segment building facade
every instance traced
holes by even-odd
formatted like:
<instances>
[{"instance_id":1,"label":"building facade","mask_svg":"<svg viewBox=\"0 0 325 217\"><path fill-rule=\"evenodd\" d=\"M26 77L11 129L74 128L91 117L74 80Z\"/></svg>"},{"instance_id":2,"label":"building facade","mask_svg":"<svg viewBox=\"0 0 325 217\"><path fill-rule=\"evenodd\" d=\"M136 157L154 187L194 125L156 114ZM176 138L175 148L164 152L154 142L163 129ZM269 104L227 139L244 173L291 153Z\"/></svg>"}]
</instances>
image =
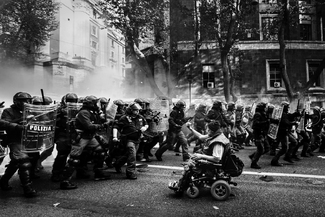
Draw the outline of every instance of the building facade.
<instances>
[{"instance_id":1,"label":"building facade","mask_svg":"<svg viewBox=\"0 0 325 217\"><path fill-rule=\"evenodd\" d=\"M120 87L122 81L125 76L125 46L123 36L113 29L105 27L103 20L99 19L100 10L96 6L96 0L57 0L60 5L57 15L57 19L59 22L58 30L54 31L48 43L43 47L42 51L45 55L43 58L39 59L35 68L35 75L38 77L43 77L46 82L47 94L55 97L63 95L68 92L76 92L79 96L94 95L99 97L116 98L122 97L121 91L117 91Z\"/></svg>"},{"instance_id":2,"label":"building facade","mask_svg":"<svg viewBox=\"0 0 325 217\"><path fill-rule=\"evenodd\" d=\"M287 95L281 75L280 70L280 49L278 39L270 37L268 25L277 14L273 14L269 12L276 4L278 0L258 0L258 4L251 7L255 7L254 11L251 15L250 20L260 31L257 33L248 32L236 45L241 54L239 57L234 57L234 61L237 65L239 73L234 82L236 95L244 101L255 101L264 97L272 101L279 101L285 99ZM316 0L299 1L299 12L295 18L296 26L291 26L285 37L286 49L286 64L288 75L294 90L297 90L305 85L325 57L325 43L324 39L325 27L324 21L325 17L325 12L324 5L318 4ZM186 88L191 88L191 91L183 90L179 93L180 97L196 99L202 97L202 92L206 96L223 99L223 81L222 72L220 66L220 52L215 40L203 40L201 42L199 51L200 61L200 70L195 71L198 82L185 85ZM187 64L195 49L195 20L193 16L181 16L176 6L171 8L171 43L175 48L177 45L177 55L172 66L173 73L176 74ZM323 105L325 89L325 76L323 72L314 85L308 91L307 96L314 104ZM197 5L198 0L188 1L179 0L178 2L185 6L194 10Z\"/></svg>"}]
</instances>

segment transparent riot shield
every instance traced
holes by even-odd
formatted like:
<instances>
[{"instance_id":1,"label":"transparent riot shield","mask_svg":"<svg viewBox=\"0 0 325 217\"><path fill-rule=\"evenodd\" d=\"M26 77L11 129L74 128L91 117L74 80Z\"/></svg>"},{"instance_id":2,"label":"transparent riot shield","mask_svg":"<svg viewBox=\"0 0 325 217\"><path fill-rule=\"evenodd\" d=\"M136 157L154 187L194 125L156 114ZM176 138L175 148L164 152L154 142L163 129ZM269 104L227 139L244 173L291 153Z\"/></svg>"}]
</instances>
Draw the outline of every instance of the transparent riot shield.
<instances>
[{"instance_id":1,"label":"transparent riot shield","mask_svg":"<svg viewBox=\"0 0 325 217\"><path fill-rule=\"evenodd\" d=\"M150 126L155 130L153 131L162 132L167 131L169 126L168 121L169 116L170 112L169 107L169 101L167 100L163 100L155 99L157 100L152 100L150 103L150 108L155 114L159 114L159 118L160 120L157 124L156 122L156 126Z\"/></svg>"},{"instance_id":2,"label":"transparent riot shield","mask_svg":"<svg viewBox=\"0 0 325 217\"><path fill-rule=\"evenodd\" d=\"M79 111L81 108L83 104L81 103L76 103L68 102L67 105L67 135L69 139L70 142L74 142L75 138L76 138L75 123L76 116Z\"/></svg>"},{"instance_id":3,"label":"transparent riot shield","mask_svg":"<svg viewBox=\"0 0 325 217\"><path fill-rule=\"evenodd\" d=\"M268 134L269 137L275 140L276 139L279 127L279 125L280 123L275 123L271 123L269 127ZM282 107L275 107L272 114L272 118L276 120L279 120L279 122L281 121L281 119L283 111L284 106L280 106Z\"/></svg>"},{"instance_id":4,"label":"transparent riot shield","mask_svg":"<svg viewBox=\"0 0 325 217\"><path fill-rule=\"evenodd\" d=\"M57 113L57 105L38 105L24 104L23 118L23 122L25 126L22 134L23 134L21 143L22 147L21 148L22 152L28 152L26 153L37 152L42 151L51 148L54 144L54 137L56 121Z\"/></svg>"},{"instance_id":5,"label":"transparent riot shield","mask_svg":"<svg viewBox=\"0 0 325 217\"><path fill-rule=\"evenodd\" d=\"M109 103L106 107L106 118L109 119L114 120L116 115L118 106L113 103L114 102L109 101Z\"/></svg>"}]
</instances>

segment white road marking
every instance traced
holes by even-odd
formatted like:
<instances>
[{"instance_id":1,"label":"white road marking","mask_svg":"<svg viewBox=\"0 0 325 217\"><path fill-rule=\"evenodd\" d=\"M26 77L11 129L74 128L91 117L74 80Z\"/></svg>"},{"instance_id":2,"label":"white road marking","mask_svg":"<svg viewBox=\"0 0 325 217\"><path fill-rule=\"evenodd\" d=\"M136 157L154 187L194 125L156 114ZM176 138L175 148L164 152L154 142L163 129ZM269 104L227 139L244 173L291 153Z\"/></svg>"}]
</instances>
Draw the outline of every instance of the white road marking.
<instances>
[{"instance_id":1,"label":"white road marking","mask_svg":"<svg viewBox=\"0 0 325 217\"><path fill-rule=\"evenodd\" d=\"M325 176L319 175L298 174L286 173L281 173L263 172L257 172L247 171L243 171L242 175L243 174L248 175L268 176L276 176L289 177L306 178L324 179L325 179ZM150 168L155 168L175 170L183 170L183 167L171 166L150 165L147 166Z\"/></svg>"}]
</instances>

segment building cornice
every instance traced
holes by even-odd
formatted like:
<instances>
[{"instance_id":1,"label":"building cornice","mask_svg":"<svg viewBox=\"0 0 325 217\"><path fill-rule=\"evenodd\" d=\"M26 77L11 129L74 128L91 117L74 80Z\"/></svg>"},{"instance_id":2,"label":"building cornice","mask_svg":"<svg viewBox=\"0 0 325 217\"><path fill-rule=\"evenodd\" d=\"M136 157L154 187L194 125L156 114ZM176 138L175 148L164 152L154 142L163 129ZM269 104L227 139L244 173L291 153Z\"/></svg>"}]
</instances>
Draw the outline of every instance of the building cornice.
<instances>
[{"instance_id":1,"label":"building cornice","mask_svg":"<svg viewBox=\"0 0 325 217\"><path fill-rule=\"evenodd\" d=\"M236 46L241 50L266 50L279 49L279 42L277 41L241 41L234 46ZM298 41L291 40L289 41L285 41L286 47L286 49L299 50L325 50L325 42L323 41ZM192 41L179 41L177 45L178 51L194 50L196 44ZM200 50L214 49L218 48L218 46L216 42L212 41L206 41L201 44Z\"/></svg>"}]
</instances>

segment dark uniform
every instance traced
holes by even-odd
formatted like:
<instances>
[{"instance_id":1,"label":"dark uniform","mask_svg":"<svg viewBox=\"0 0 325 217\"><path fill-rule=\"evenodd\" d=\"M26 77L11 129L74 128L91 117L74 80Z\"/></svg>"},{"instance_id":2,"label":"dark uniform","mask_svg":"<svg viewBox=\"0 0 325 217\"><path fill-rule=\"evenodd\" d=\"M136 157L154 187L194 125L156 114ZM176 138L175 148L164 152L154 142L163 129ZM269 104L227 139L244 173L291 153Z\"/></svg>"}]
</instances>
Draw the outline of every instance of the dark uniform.
<instances>
[{"instance_id":1,"label":"dark uniform","mask_svg":"<svg viewBox=\"0 0 325 217\"><path fill-rule=\"evenodd\" d=\"M98 99L94 96L86 96L81 109L78 113L76 117L75 127L79 137L77 141L72 144L69 160L63 173L63 180L60 185L60 189L74 189L78 187L70 181L73 174L77 167L79 167L81 162L81 157L86 147L92 154L94 164L93 168L95 180L105 180L110 178L109 174L104 174L103 170L102 170L105 157L105 151L95 137L96 133L104 126L100 124L96 111L98 111L97 102Z\"/></svg>"},{"instance_id":2,"label":"dark uniform","mask_svg":"<svg viewBox=\"0 0 325 217\"><path fill-rule=\"evenodd\" d=\"M63 171L65 167L67 160L71 150L71 144L74 140L76 136L74 126L74 122L69 123L69 121L66 103L78 103L78 96L74 93L68 93L62 97L60 106L58 109L56 123L55 135L55 139L57 154L54 161L52 168L52 173L51 180L54 182L58 182L62 181Z\"/></svg>"},{"instance_id":3,"label":"dark uniform","mask_svg":"<svg viewBox=\"0 0 325 217\"><path fill-rule=\"evenodd\" d=\"M4 174L1 178L0 182L0 186L2 190L11 190L12 188L9 184L10 179L16 172L18 170L19 177L26 197L32 197L37 196L37 192L32 188L32 183L30 175L32 173L30 172L32 165L28 156L26 153L22 152L21 141L22 137L22 133L21 127L9 127L6 129L7 137L7 141L10 151L10 161L6 169ZM1 118L3 120L17 125L17 124L21 125L23 120L23 103L31 103L31 95L23 92L19 92L14 95L13 100L14 104L10 108L4 109Z\"/></svg>"},{"instance_id":4,"label":"dark uniform","mask_svg":"<svg viewBox=\"0 0 325 217\"><path fill-rule=\"evenodd\" d=\"M289 103L287 102L282 102L282 106L284 106L282 116L280 121L279 126L277 137L277 140L281 143L281 147L277 154L272 158L271 165L274 166L281 166L283 165L279 163L279 158L283 155L285 155L284 160L293 163L292 158L291 160L291 155L296 144L292 143L288 144L289 136L289 132L294 124L296 124L295 117L298 117L300 114L298 112L292 113L293 114L288 113L289 109Z\"/></svg>"},{"instance_id":5,"label":"dark uniform","mask_svg":"<svg viewBox=\"0 0 325 217\"><path fill-rule=\"evenodd\" d=\"M148 126L146 121L143 116L139 115L139 110L142 108L136 103L131 103L128 107L125 115L122 116L117 123L114 124L113 129L113 137L115 142L117 139L117 133L119 130L120 134L121 145L125 146L126 150L125 154L116 159L114 165L117 171L120 171L122 166L127 162L126 173L126 177L129 179L137 179L136 172L136 155L142 133L147 130Z\"/></svg>"},{"instance_id":6,"label":"dark uniform","mask_svg":"<svg viewBox=\"0 0 325 217\"><path fill-rule=\"evenodd\" d=\"M252 121L253 137L257 148L255 152L248 156L252 159L251 168L257 169L261 169L261 168L257 163L261 156L269 151L270 147L268 141L267 136L269 125L269 120L266 114L266 103L261 102L257 104L254 116Z\"/></svg>"},{"instance_id":7,"label":"dark uniform","mask_svg":"<svg viewBox=\"0 0 325 217\"><path fill-rule=\"evenodd\" d=\"M229 119L228 120L224 113L222 109L222 103L219 101L214 101L211 109L209 110L207 115L205 119L206 122L209 123L214 120L219 122L221 126L221 128L226 135L228 132L228 126L230 126L232 124Z\"/></svg>"},{"instance_id":8,"label":"dark uniform","mask_svg":"<svg viewBox=\"0 0 325 217\"><path fill-rule=\"evenodd\" d=\"M206 114L207 116L206 109L207 107L205 103L200 103L198 106L198 107L195 112L193 119L194 125L193 125L195 130L202 134L205 134L206 132L206 124L205 120ZM191 135L188 139L188 144L190 145L192 141L196 141L196 144L193 150L193 153L202 148L202 141L198 139L191 133L190 135Z\"/></svg>"},{"instance_id":9,"label":"dark uniform","mask_svg":"<svg viewBox=\"0 0 325 217\"><path fill-rule=\"evenodd\" d=\"M158 161L162 161L162 155L168 148L172 147L176 139L182 149L183 161L185 161L189 159L188 148L187 140L185 135L184 134L181 129L183 124L184 124L188 121L185 117L184 110L186 106L185 102L183 100L179 100L174 107L172 111L168 120L169 124L169 127L167 136L166 143L159 147L160 148L156 151L155 155Z\"/></svg>"}]
</instances>

